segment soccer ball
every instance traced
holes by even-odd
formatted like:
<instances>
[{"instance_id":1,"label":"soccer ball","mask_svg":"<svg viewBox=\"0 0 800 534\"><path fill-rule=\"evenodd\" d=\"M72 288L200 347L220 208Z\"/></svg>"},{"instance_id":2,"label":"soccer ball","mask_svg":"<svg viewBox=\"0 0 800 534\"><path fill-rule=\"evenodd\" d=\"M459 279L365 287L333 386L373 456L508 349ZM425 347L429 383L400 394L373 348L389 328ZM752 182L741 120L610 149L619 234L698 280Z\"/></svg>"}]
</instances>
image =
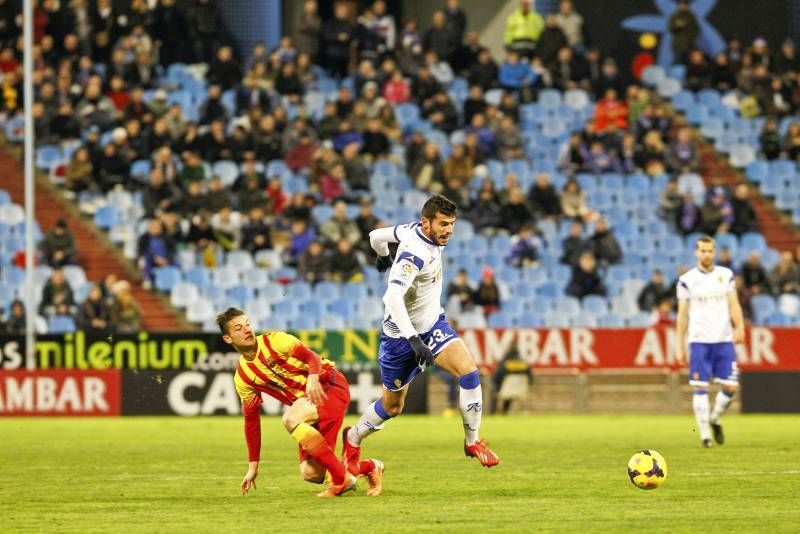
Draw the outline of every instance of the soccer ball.
<instances>
[{"instance_id":1,"label":"soccer ball","mask_svg":"<svg viewBox=\"0 0 800 534\"><path fill-rule=\"evenodd\" d=\"M628 474L632 483L639 488L648 490L657 488L663 483L667 476L667 465L665 460L661 454L654 450L643 450L634 454L628 462Z\"/></svg>"}]
</instances>

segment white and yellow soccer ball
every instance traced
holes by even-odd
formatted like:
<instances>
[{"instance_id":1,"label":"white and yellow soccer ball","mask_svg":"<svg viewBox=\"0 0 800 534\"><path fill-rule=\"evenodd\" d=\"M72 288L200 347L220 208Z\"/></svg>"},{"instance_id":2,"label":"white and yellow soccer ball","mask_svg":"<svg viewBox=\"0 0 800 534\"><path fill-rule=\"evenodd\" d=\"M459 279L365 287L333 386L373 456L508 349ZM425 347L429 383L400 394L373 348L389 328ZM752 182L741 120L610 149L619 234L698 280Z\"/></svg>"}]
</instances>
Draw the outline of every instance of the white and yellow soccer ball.
<instances>
[{"instance_id":1,"label":"white and yellow soccer ball","mask_svg":"<svg viewBox=\"0 0 800 534\"><path fill-rule=\"evenodd\" d=\"M634 485L639 488L648 490L658 488L665 480L667 476L667 465L663 456L658 452L654 450L643 450L634 454L630 459L627 466L629 478Z\"/></svg>"}]
</instances>

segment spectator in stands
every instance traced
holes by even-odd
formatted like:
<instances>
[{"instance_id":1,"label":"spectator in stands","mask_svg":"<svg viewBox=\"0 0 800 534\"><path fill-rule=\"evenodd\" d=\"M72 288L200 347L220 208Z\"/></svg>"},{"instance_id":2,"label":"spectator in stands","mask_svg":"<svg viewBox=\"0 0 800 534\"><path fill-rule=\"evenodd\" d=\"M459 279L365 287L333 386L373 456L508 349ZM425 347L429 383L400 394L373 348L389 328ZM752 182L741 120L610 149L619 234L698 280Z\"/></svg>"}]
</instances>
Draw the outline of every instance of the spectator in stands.
<instances>
[{"instance_id":1,"label":"spectator in stands","mask_svg":"<svg viewBox=\"0 0 800 534\"><path fill-rule=\"evenodd\" d=\"M509 51L504 62L501 65L498 72L498 81L500 85L504 90L516 93L524 101L531 101L531 97L530 88L536 83L538 76L531 68L529 63L521 61L520 54L514 51Z\"/></svg>"},{"instance_id":2,"label":"spectator in stands","mask_svg":"<svg viewBox=\"0 0 800 534\"><path fill-rule=\"evenodd\" d=\"M325 21L321 28L321 44L323 60L323 64L334 77L341 79L347 75L350 58L350 49L357 32L357 28L349 19L349 5L342 3L336 3L334 7L334 18Z\"/></svg>"},{"instance_id":3,"label":"spectator in stands","mask_svg":"<svg viewBox=\"0 0 800 534\"><path fill-rule=\"evenodd\" d=\"M730 247L725 246L720 248L717 257L716 264L721 266L726 267L732 271L736 271L738 270L733 263L733 258Z\"/></svg>"},{"instance_id":4,"label":"spectator in stands","mask_svg":"<svg viewBox=\"0 0 800 534\"><path fill-rule=\"evenodd\" d=\"M619 159L605 147L603 143L599 141L595 141L591 143L589 151L585 152L583 159L585 163L586 170L594 174L600 174L610 172L621 172L622 168Z\"/></svg>"},{"instance_id":5,"label":"spectator in stands","mask_svg":"<svg viewBox=\"0 0 800 534\"><path fill-rule=\"evenodd\" d=\"M589 215L589 209L586 203L585 195L576 180L571 178L566 183L560 197L561 211L565 217L577 220L580 220Z\"/></svg>"},{"instance_id":6,"label":"spectator in stands","mask_svg":"<svg viewBox=\"0 0 800 534\"><path fill-rule=\"evenodd\" d=\"M439 152L439 146L432 142L425 143L421 154L409 167L409 173L417 189L433 192L438 192L442 190L443 174L443 166Z\"/></svg>"},{"instance_id":7,"label":"spectator in stands","mask_svg":"<svg viewBox=\"0 0 800 534\"><path fill-rule=\"evenodd\" d=\"M72 288L66 280L62 267L55 267L52 272L50 277L45 284L42 291L42 297L39 309L39 313L45 317L49 317L58 314L70 315L74 316L76 310L73 292Z\"/></svg>"},{"instance_id":8,"label":"spectator in stands","mask_svg":"<svg viewBox=\"0 0 800 534\"><path fill-rule=\"evenodd\" d=\"M368 161L372 161L379 158L384 158L388 156L391 146L389 138L382 130L381 121L377 117L369 120L367 125L367 129L363 135L363 144L361 147L361 153L369 157Z\"/></svg>"},{"instance_id":9,"label":"spectator in stands","mask_svg":"<svg viewBox=\"0 0 800 534\"><path fill-rule=\"evenodd\" d=\"M411 86L408 81L404 78L402 71L398 69L393 72L390 79L385 84L383 88L382 95L386 100L388 102L395 105L410 102L412 97L411 90Z\"/></svg>"},{"instance_id":10,"label":"spectator in stands","mask_svg":"<svg viewBox=\"0 0 800 534\"><path fill-rule=\"evenodd\" d=\"M650 131L645 135L641 149L638 155L638 165L651 177L659 176L666 173L666 148L660 132L656 131Z\"/></svg>"},{"instance_id":11,"label":"spectator in stands","mask_svg":"<svg viewBox=\"0 0 800 534\"><path fill-rule=\"evenodd\" d=\"M40 250L46 263L52 267L60 267L77 263L75 253L76 253L74 237L68 227L66 220L62 218L56 222L54 227L46 233L39 245Z\"/></svg>"},{"instance_id":12,"label":"spectator in stands","mask_svg":"<svg viewBox=\"0 0 800 534\"><path fill-rule=\"evenodd\" d=\"M148 223L147 231L139 237L137 245L137 255L139 264L139 268L143 271L145 278L145 285L148 290L153 278L153 270L158 267L162 267L174 264L174 257L177 245L163 235L163 227L161 221L156 218L152 218Z\"/></svg>"},{"instance_id":13,"label":"spectator in stands","mask_svg":"<svg viewBox=\"0 0 800 534\"><path fill-rule=\"evenodd\" d=\"M800 293L800 266L794 259L791 251L782 251L779 260L770 273L770 283L773 294L778 295L785 293L791 293L796 294Z\"/></svg>"},{"instance_id":14,"label":"spectator in stands","mask_svg":"<svg viewBox=\"0 0 800 534\"><path fill-rule=\"evenodd\" d=\"M3 333L7 335L24 335L26 332L26 320L24 303L18 299L14 299L10 305L10 313L8 318L4 323L0 324Z\"/></svg>"},{"instance_id":15,"label":"spectator in stands","mask_svg":"<svg viewBox=\"0 0 800 534\"><path fill-rule=\"evenodd\" d=\"M752 205L750 198L750 187L746 184L740 184L735 188L734 197L730 202L732 211L733 220L730 231L739 236L747 232L751 232L758 231L758 226L757 215Z\"/></svg>"},{"instance_id":16,"label":"spectator in stands","mask_svg":"<svg viewBox=\"0 0 800 534\"><path fill-rule=\"evenodd\" d=\"M562 255L560 259L560 263L572 266L576 266L582 253L592 248L588 240L583 238L583 228L580 222L573 221L570 225L569 233L562 243Z\"/></svg>"},{"instance_id":17,"label":"spectator in stands","mask_svg":"<svg viewBox=\"0 0 800 534\"><path fill-rule=\"evenodd\" d=\"M111 311L109 305L103 297L102 291L98 285L93 285L88 294L80 309L77 323L80 328L86 331L103 331L111 328Z\"/></svg>"},{"instance_id":18,"label":"spectator in stands","mask_svg":"<svg viewBox=\"0 0 800 534\"><path fill-rule=\"evenodd\" d=\"M237 196L237 200L236 204L237 210L243 213L248 213L254 208L263 208L267 206L268 202L268 198L263 188L259 187L258 178L252 177L246 180L244 187L241 188Z\"/></svg>"},{"instance_id":19,"label":"spectator in stands","mask_svg":"<svg viewBox=\"0 0 800 534\"><path fill-rule=\"evenodd\" d=\"M526 199L522 191L519 187L512 187L508 192L508 197L506 201L501 203L501 208L504 221L503 227L507 229L512 235L518 233L523 227L534 224L534 216L527 204Z\"/></svg>"},{"instance_id":20,"label":"spectator in stands","mask_svg":"<svg viewBox=\"0 0 800 534\"><path fill-rule=\"evenodd\" d=\"M689 4L689 0L678 0L678 5L677 9L670 17L668 23L668 28L672 36L672 46L676 62L686 63L687 61L689 52L694 48L698 36L700 32L700 27L696 17L691 10Z\"/></svg>"},{"instance_id":21,"label":"spectator in stands","mask_svg":"<svg viewBox=\"0 0 800 534\"><path fill-rule=\"evenodd\" d=\"M477 61L470 66L468 80L471 85L476 85L480 87L485 91L497 86L498 82L498 67L491 55L489 51L484 49L479 52Z\"/></svg>"},{"instance_id":22,"label":"spectator in stands","mask_svg":"<svg viewBox=\"0 0 800 534\"><path fill-rule=\"evenodd\" d=\"M295 33L293 39L298 52L309 54L314 62L317 62L318 58L321 24L321 19L318 13L318 6L316 0L306 0L303 5L303 11L299 22L295 29Z\"/></svg>"},{"instance_id":23,"label":"spectator in stands","mask_svg":"<svg viewBox=\"0 0 800 534\"><path fill-rule=\"evenodd\" d=\"M674 230L679 211L683 202L683 198L678 189L678 185L676 180L673 179L668 181L665 188L659 195L659 216L670 224Z\"/></svg>"},{"instance_id":24,"label":"spectator in stands","mask_svg":"<svg viewBox=\"0 0 800 534\"><path fill-rule=\"evenodd\" d=\"M761 257L759 251L751 251L741 268L741 274L743 278L745 286L754 294L769 293L771 289L768 275L761 261Z\"/></svg>"},{"instance_id":25,"label":"spectator in stands","mask_svg":"<svg viewBox=\"0 0 800 534\"><path fill-rule=\"evenodd\" d=\"M504 218L501 207L497 201L493 188L489 187L482 187L478 194L478 199L472 207L468 217L472 222L475 230L487 235L494 235L498 229L503 227ZM487 183L491 185L490 179Z\"/></svg>"},{"instance_id":26,"label":"spectator in stands","mask_svg":"<svg viewBox=\"0 0 800 534\"><path fill-rule=\"evenodd\" d=\"M300 279L312 285L329 279L331 271L331 262L330 255L327 250L323 247L319 241L313 241L299 259L298 264L298 275Z\"/></svg>"},{"instance_id":27,"label":"spectator in stands","mask_svg":"<svg viewBox=\"0 0 800 534\"><path fill-rule=\"evenodd\" d=\"M598 272L596 259L592 253L587 251L582 253L577 264L573 267L572 276L567 287L566 294L581 299L588 295L596 295L605 296L606 290L603 284L602 278Z\"/></svg>"},{"instance_id":28,"label":"spectator in stands","mask_svg":"<svg viewBox=\"0 0 800 534\"><path fill-rule=\"evenodd\" d=\"M583 48L583 28L584 20L582 16L574 10L573 2L570 0L561 0L559 8L559 12L555 15L557 24L561 29L566 37L569 46L579 51Z\"/></svg>"},{"instance_id":29,"label":"spectator in stands","mask_svg":"<svg viewBox=\"0 0 800 534\"><path fill-rule=\"evenodd\" d=\"M612 229L608 227L608 222L602 217L597 220L593 236L589 238L595 258L603 267L614 263L619 263L622 259L622 250Z\"/></svg>"},{"instance_id":30,"label":"spectator in stands","mask_svg":"<svg viewBox=\"0 0 800 534\"><path fill-rule=\"evenodd\" d=\"M103 149L102 157L100 158L99 165L95 170L95 176L101 190L106 193L118 186L124 186L128 181L130 165L118 151L116 143L107 143Z\"/></svg>"},{"instance_id":31,"label":"spectator in stands","mask_svg":"<svg viewBox=\"0 0 800 534\"><path fill-rule=\"evenodd\" d=\"M334 215L320 226L320 234L324 239L326 247L333 248L343 238L348 240L353 247L357 247L362 236L355 222L347 218L347 204L341 200L334 203Z\"/></svg>"},{"instance_id":32,"label":"spectator in stands","mask_svg":"<svg viewBox=\"0 0 800 534\"><path fill-rule=\"evenodd\" d=\"M249 209L248 218L241 228L241 244L242 248L252 253L262 250L272 249L271 229L265 218L263 209L258 206L254 206Z\"/></svg>"},{"instance_id":33,"label":"spectator in stands","mask_svg":"<svg viewBox=\"0 0 800 534\"><path fill-rule=\"evenodd\" d=\"M537 265L540 251L542 247L542 240L536 235L534 225L530 223L521 226L518 232L511 239L511 247L507 262L511 265L518 268L527 267L533 267Z\"/></svg>"},{"instance_id":34,"label":"spectator in stands","mask_svg":"<svg viewBox=\"0 0 800 534\"><path fill-rule=\"evenodd\" d=\"M364 196L359 201L359 214L354 220L362 236L368 236L371 231L381 226L380 220L375 215L373 211L373 203L370 197ZM368 239L362 239L357 248L368 258L368 263L372 263L376 256L374 251L370 245Z\"/></svg>"},{"instance_id":35,"label":"spectator in stands","mask_svg":"<svg viewBox=\"0 0 800 534\"><path fill-rule=\"evenodd\" d=\"M281 68L280 72L275 82L275 89L280 95L288 98L289 102L296 104L300 102L301 98L305 91L296 70L296 65L290 62L284 64Z\"/></svg>"},{"instance_id":36,"label":"spectator in stands","mask_svg":"<svg viewBox=\"0 0 800 534\"><path fill-rule=\"evenodd\" d=\"M286 154L285 160L287 167L295 173L305 169L309 168L313 156L317 149L317 147L314 143L312 136L304 131L300 136L299 140Z\"/></svg>"},{"instance_id":37,"label":"spectator in stands","mask_svg":"<svg viewBox=\"0 0 800 534\"><path fill-rule=\"evenodd\" d=\"M205 199L205 208L209 211L213 213L217 212L226 207L230 207L231 203L231 195L230 191L222 182L219 176L212 176L211 180L208 183L208 188Z\"/></svg>"},{"instance_id":38,"label":"spectator in stands","mask_svg":"<svg viewBox=\"0 0 800 534\"><path fill-rule=\"evenodd\" d=\"M94 174L93 166L88 149L84 146L80 146L73 154L67 166L66 173L66 186L74 196L84 191L92 186L92 178Z\"/></svg>"},{"instance_id":39,"label":"spectator in stands","mask_svg":"<svg viewBox=\"0 0 800 534\"><path fill-rule=\"evenodd\" d=\"M458 303L458 310L463 312L470 310L474 307L474 296L475 288L468 278L467 270L462 268L458 272L448 285L446 292L446 296L448 303L454 301Z\"/></svg>"},{"instance_id":40,"label":"spectator in stands","mask_svg":"<svg viewBox=\"0 0 800 534\"><path fill-rule=\"evenodd\" d=\"M352 244L346 237L342 237L336 244L336 248L331 257L331 266L330 279L337 282L348 283L363 281L364 277L362 271L362 267L357 253Z\"/></svg>"},{"instance_id":41,"label":"spectator in stands","mask_svg":"<svg viewBox=\"0 0 800 534\"><path fill-rule=\"evenodd\" d=\"M197 250L201 255L203 265L207 267L216 267L217 263L216 255L218 248L217 239L216 235L211 227L208 214L203 211L199 211L193 218L188 232L186 237L186 241L190 248Z\"/></svg>"},{"instance_id":42,"label":"spectator in stands","mask_svg":"<svg viewBox=\"0 0 800 534\"><path fill-rule=\"evenodd\" d=\"M500 298L500 291L495 278L494 270L490 267L484 267L481 274L481 279L473 295L473 300L476 305L482 306L484 314L487 318L492 314L500 309L501 305Z\"/></svg>"},{"instance_id":43,"label":"spectator in stands","mask_svg":"<svg viewBox=\"0 0 800 534\"><path fill-rule=\"evenodd\" d=\"M637 297L637 301L640 311L645 312L651 312L659 305L664 298L671 300L670 288L666 286L661 269L655 269L650 280L642 289Z\"/></svg>"},{"instance_id":44,"label":"spectator in stands","mask_svg":"<svg viewBox=\"0 0 800 534\"><path fill-rule=\"evenodd\" d=\"M759 137L760 150L763 157L769 161L777 159L781 156L782 146L782 142L778 130L778 125L775 119L770 117L765 122L762 132Z\"/></svg>"},{"instance_id":45,"label":"spectator in stands","mask_svg":"<svg viewBox=\"0 0 800 534\"><path fill-rule=\"evenodd\" d=\"M697 153L694 142L692 131L688 128L681 128L678 132L676 138L671 144L669 156L669 166L672 170L687 169L690 171L696 171L697 167Z\"/></svg>"},{"instance_id":46,"label":"spectator in stands","mask_svg":"<svg viewBox=\"0 0 800 534\"><path fill-rule=\"evenodd\" d=\"M121 280L114 283L113 290L114 299L111 308L111 323L118 333L136 333L140 331L141 327L141 311L138 305L133 298L130 285L127 281Z\"/></svg>"},{"instance_id":47,"label":"spectator in stands","mask_svg":"<svg viewBox=\"0 0 800 534\"><path fill-rule=\"evenodd\" d=\"M460 44L460 42L452 27L448 27L446 13L442 10L436 10L433 15L430 28L423 34L422 41L423 49L427 52L433 52L444 61L449 62L452 58Z\"/></svg>"},{"instance_id":48,"label":"spectator in stands","mask_svg":"<svg viewBox=\"0 0 800 534\"><path fill-rule=\"evenodd\" d=\"M531 58L535 52L537 43L544 28L544 21L541 15L533 9L533 0L520 0L519 7L507 17L505 26L504 39L504 44L508 50L513 50L526 57Z\"/></svg>"},{"instance_id":49,"label":"spectator in stands","mask_svg":"<svg viewBox=\"0 0 800 534\"><path fill-rule=\"evenodd\" d=\"M292 221L290 231L290 243L285 255L285 263L292 266L296 266L299 260L312 243L316 240L316 233L313 227L308 224L305 220L299 219Z\"/></svg>"},{"instance_id":50,"label":"spectator in stands","mask_svg":"<svg viewBox=\"0 0 800 534\"><path fill-rule=\"evenodd\" d=\"M701 209L700 216L702 231L709 235L713 235L720 231L722 233L730 231L734 220L733 210L731 204L723 193L718 193L711 196Z\"/></svg>"},{"instance_id":51,"label":"spectator in stands","mask_svg":"<svg viewBox=\"0 0 800 534\"><path fill-rule=\"evenodd\" d=\"M422 107L422 113L423 117L430 121L434 128L449 134L456 130L459 124L458 112L452 100L445 91L439 90L434 94L432 98L425 102Z\"/></svg>"},{"instance_id":52,"label":"spectator in stands","mask_svg":"<svg viewBox=\"0 0 800 534\"><path fill-rule=\"evenodd\" d=\"M558 21L558 16L553 13L547 15L545 22L545 27L541 34L536 47L536 56L547 66L551 65L555 60L559 50L569 45L567 38Z\"/></svg>"},{"instance_id":53,"label":"spectator in stands","mask_svg":"<svg viewBox=\"0 0 800 534\"><path fill-rule=\"evenodd\" d=\"M557 218L561 213L561 208L559 196L554 187L551 183L549 174L545 173L540 173L537 177L536 181L530 189L528 193L528 199L531 208L535 216L553 219Z\"/></svg>"},{"instance_id":54,"label":"spectator in stands","mask_svg":"<svg viewBox=\"0 0 800 534\"><path fill-rule=\"evenodd\" d=\"M500 159L507 161L513 159L521 159L525 156L523 148L523 138L519 129L510 116L503 116L500 121L500 125L496 134L497 149Z\"/></svg>"},{"instance_id":55,"label":"spectator in stands","mask_svg":"<svg viewBox=\"0 0 800 534\"><path fill-rule=\"evenodd\" d=\"M454 178L458 180L463 184L469 182L472 176L474 165L471 157L467 155L463 144L454 144L452 148L450 156L445 163L443 169L443 176L446 182Z\"/></svg>"},{"instance_id":56,"label":"spectator in stands","mask_svg":"<svg viewBox=\"0 0 800 534\"><path fill-rule=\"evenodd\" d=\"M343 164L339 162L334 165L330 170L322 176L320 183L320 194L324 203L330 203L335 200L340 199L344 199L348 197L348 186L346 182L346 177Z\"/></svg>"},{"instance_id":57,"label":"spectator in stands","mask_svg":"<svg viewBox=\"0 0 800 534\"><path fill-rule=\"evenodd\" d=\"M242 228L244 222L240 212L232 210L229 205L221 207L211 218L210 223L218 243L227 251L239 249L241 244Z\"/></svg>"},{"instance_id":58,"label":"spectator in stands","mask_svg":"<svg viewBox=\"0 0 800 534\"><path fill-rule=\"evenodd\" d=\"M143 190L142 203L146 217L151 217L160 215L164 212L175 209L179 204L181 200L181 190L171 181L165 181L160 167L155 167L150 171L149 186Z\"/></svg>"},{"instance_id":59,"label":"spectator in stands","mask_svg":"<svg viewBox=\"0 0 800 534\"><path fill-rule=\"evenodd\" d=\"M682 195L690 195L695 203L699 204L703 203L706 195L706 186L699 174L692 172L688 167L683 167L677 179L677 192Z\"/></svg>"},{"instance_id":60,"label":"spectator in stands","mask_svg":"<svg viewBox=\"0 0 800 534\"><path fill-rule=\"evenodd\" d=\"M208 80L212 84L219 85L222 90L225 91L232 88L240 82L242 75L240 67L238 63L233 56L233 52L230 46L222 46L217 50L215 59L210 63L207 75Z\"/></svg>"},{"instance_id":61,"label":"spectator in stands","mask_svg":"<svg viewBox=\"0 0 800 534\"><path fill-rule=\"evenodd\" d=\"M465 11L460 5L460 0L446 0L444 10L447 30L451 33L453 41L459 46L464 39L464 33L467 27L467 17ZM449 60L452 62L454 58L450 56Z\"/></svg>"}]
</instances>

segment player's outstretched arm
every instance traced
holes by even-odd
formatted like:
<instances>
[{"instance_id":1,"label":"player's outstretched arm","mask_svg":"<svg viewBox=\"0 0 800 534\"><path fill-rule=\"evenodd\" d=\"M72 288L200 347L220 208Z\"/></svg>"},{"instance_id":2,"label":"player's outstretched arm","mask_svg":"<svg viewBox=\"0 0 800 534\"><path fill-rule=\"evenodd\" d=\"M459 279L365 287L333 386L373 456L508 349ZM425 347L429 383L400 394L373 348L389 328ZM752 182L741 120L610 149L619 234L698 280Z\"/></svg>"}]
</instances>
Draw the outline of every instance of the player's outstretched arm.
<instances>
[{"instance_id":1,"label":"player's outstretched arm","mask_svg":"<svg viewBox=\"0 0 800 534\"><path fill-rule=\"evenodd\" d=\"M248 452L248 470L241 484L241 490L243 495L247 494L251 487L256 490L255 481L258 475L259 467L261 444L261 433L260 416L261 396L256 392L250 392L253 394L243 398L244 431Z\"/></svg>"}]
</instances>

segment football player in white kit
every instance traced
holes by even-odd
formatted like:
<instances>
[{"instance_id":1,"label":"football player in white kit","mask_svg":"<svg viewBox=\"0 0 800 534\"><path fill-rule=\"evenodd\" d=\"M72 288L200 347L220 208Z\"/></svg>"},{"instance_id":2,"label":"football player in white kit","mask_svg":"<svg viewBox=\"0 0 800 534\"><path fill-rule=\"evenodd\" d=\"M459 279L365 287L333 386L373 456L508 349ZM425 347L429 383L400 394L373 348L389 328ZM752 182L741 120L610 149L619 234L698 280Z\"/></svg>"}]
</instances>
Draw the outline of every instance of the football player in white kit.
<instances>
[{"instance_id":1,"label":"football player in white kit","mask_svg":"<svg viewBox=\"0 0 800 534\"><path fill-rule=\"evenodd\" d=\"M456 218L456 205L440 194L427 199L423 207L421 221L371 231L370 244L378 255L377 266L381 273L391 267L384 298L385 312L378 356L383 386L383 396L368 408L356 425L343 431L345 465L353 472L358 464L361 440L383 427L384 421L401 414L409 385L415 376L431 365L437 365L457 378L460 386L460 408L465 432L464 451L466 456L477 458L484 467L491 467L499 463L499 458L478 436L482 410L482 393L476 364L463 342L446 320L440 303L443 284L442 250L452 235ZM389 243L399 243L395 260L390 258Z\"/></svg>"},{"instance_id":2,"label":"football player in white kit","mask_svg":"<svg viewBox=\"0 0 800 534\"><path fill-rule=\"evenodd\" d=\"M711 237L703 236L698 239L695 252L698 262L697 266L680 276L677 287L678 307L676 360L682 365L686 360L686 335L688 330L690 365L690 384L693 388L693 406L702 445L707 448L712 446L711 433L718 444L725 443L720 418L730 404L738 388L738 373L734 344L744 342L744 319L735 286L733 273L730 269L714 264L715 242ZM717 394L713 410L710 409L709 386L712 376L722 387Z\"/></svg>"}]
</instances>

